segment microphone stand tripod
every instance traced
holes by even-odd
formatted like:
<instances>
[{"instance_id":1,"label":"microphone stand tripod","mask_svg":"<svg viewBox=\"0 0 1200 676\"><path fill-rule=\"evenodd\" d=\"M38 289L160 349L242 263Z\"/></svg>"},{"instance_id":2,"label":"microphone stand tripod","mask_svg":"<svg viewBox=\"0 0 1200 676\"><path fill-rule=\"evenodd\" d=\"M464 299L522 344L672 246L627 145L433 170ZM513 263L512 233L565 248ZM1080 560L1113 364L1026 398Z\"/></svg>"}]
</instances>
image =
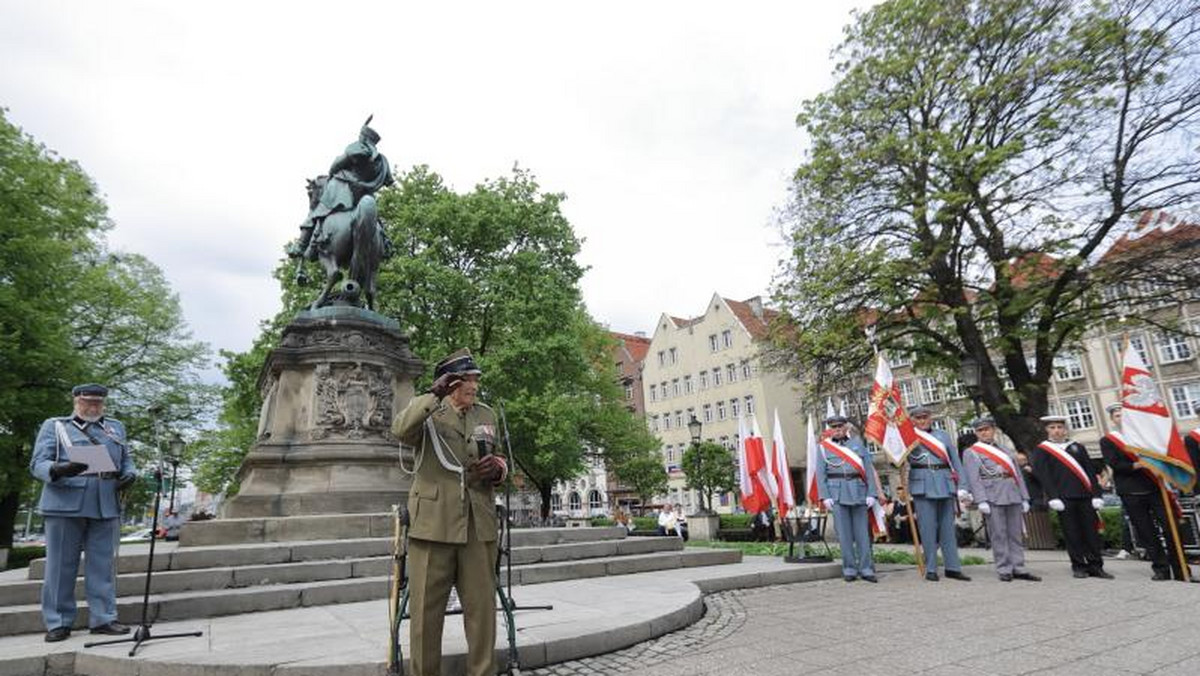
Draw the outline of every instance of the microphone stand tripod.
<instances>
[{"instance_id":1,"label":"microphone stand tripod","mask_svg":"<svg viewBox=\"0 0 1200 676\"><path fill-rule=\"evenodd\" d=\"M141 622L131 637L84 643L84 648L133 642L133 645L127 655L133 657L142 644L151 640L181 637L199 637L204 632L198 631L151 635L151 623L148 616L149 599L158 526L158 519L163 489L163 473L161 451L158 458L158 465L154 472L155 480L155 494L150 545L145 577L145 584L141 610ZM158 421L155 420L155 446L159 446Z\"/></svg>"}]
</instances>

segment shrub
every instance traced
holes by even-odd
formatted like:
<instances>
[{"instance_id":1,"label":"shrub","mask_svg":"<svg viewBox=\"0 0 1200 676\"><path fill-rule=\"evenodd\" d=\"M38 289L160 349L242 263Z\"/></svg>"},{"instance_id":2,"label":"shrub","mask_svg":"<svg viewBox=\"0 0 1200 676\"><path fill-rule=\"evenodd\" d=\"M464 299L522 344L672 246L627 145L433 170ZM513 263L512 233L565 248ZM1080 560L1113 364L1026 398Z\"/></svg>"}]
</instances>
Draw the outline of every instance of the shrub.
<instances>
[{"instance_id":1,"label":"shrub","mask_svg":"<svg viewBox=\"0 0 1200 676\"><path fill-rule=\"evenodd\" d=\"M719 514L719 526L720 530L749 528L754 515L748 514Z\"/></svg>"},{"instance_id":2,"label":"shrub","mask_svg":"<svg viewBox=\"0 0 1200 676\"><path fill-rule=\"evenodd\" d=\"M9 552L7 567L9 570L28 567L30 561L34 559L45 557L45 545L38 545L36 546L15 546Z\"/></svg>"}]
</instances>

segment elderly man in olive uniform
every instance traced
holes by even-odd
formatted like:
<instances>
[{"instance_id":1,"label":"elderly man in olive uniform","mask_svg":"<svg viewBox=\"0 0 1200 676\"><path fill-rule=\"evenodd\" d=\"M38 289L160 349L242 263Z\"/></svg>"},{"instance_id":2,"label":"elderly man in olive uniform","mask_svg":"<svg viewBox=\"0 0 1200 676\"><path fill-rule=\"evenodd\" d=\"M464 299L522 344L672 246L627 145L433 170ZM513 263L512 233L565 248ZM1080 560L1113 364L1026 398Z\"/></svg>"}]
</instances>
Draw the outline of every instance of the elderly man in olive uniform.
<instances>
[{"instance_id":1,"label":"elderly man in olive uniform","mask_svg":"<svg viewBox=\"0 0 1200 676\"><path fill-rule=\"evenodd\" d=\"M121 422L104 417L107 388L92 384L73 387L74 412L72 416L50 418L43 422L35 442L30 465L31 475L44 482L38 509L44 518L46 541L46 561L42 591L42 610L47 642L62 641L69 637L76 617L75 587L81 553L85 553L85 588L88 606L88 621L91 633L117 635L129 633L129 627L117 621L116 590L116 554L120 533L118 490L132 484L137 474L126 445L126 432ZM101 447L109 456L113 470L89 470L89 464L71 460L72 448Z\"/></svg>"},{"instance_id":2,"label":"elderly man in olive uniform","mask_svg":"<svg viewBox=\"0 0 1200 676\"><path fill-rule=\"evenodd\" d=\"M968 492L959 488L961 472L960 462L952 440L944 431L932 429L932 410L923 406L917 406L909 414L918 432L920 441L907 458L909 469L908 490L913 499L924 555L926 580L937 581L937 553L939 546L944 554L945 577L964 581L971 579L962 572L957 546L955 527L955 505L958 497L966 497Z\"/></svg>"},{"instance_id":3,"label":"elderly man in olive uniform","mask_svg":"<svg viewBox=\"0 0 1200 676\"><path fill-rule=\"evenodd\" d=\"M409 500L410 643L412 672L418 676L440 676L445 607L452 586L458 590L468 648L467 675L492 676L494 672L496 581L494 575L498 526L492 487L505 479L507 463L496 454L496 419L490 408L476 401L481 371L465 348L436 364L431 391L414 397L393 423L393 435L415 449L414 479Z\"/></svg>"},{"instance_id":4,"label":"elderly man in olive uniform","mask_svg":"<svg viewBox=\"0 0 1200 676\"><path fill-rule=\"evenodd\" d=\"M868 511L875 506L878 494L870 453L859 439L849 437L847 431L848 420L842 416L832 416L825 421L831 435L820 442L820 456L816 462L818 495L826 510L833 513L843 561L843 573L846 583L860 578L873 583L877 582L873 565Z\"/></svg>"},{"instance_id":5,"label":"elderly man in olive uniform","mask_svg":"<svg viewBox=\"0 0 1200 676\"><path fill-rule=\"evenodd\" d=\"M964 482L973 501L986 519L993 551L994 563L1000 580L1007 582L1017 579L1029 581L1041 581L1039 577L1025 570L1023 535L1024 524L1023 515L1030 510L1029 493L1015 455L1011 450L1000 445L996 440L996 423L991 417L977 419L973 424L977 440L963 452Z\"/></svg>"}]
</instances>

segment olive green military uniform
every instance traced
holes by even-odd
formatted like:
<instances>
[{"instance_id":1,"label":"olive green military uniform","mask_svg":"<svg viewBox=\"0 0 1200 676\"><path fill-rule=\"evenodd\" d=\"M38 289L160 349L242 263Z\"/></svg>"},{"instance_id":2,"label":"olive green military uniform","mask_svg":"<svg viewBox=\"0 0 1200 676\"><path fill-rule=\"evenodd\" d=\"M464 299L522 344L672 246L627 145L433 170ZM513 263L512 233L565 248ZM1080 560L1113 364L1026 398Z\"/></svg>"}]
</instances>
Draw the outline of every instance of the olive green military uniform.
<instances>
[{"instance_id":1,"label":"olive green military uniform","mask_svg":"<svg viewBox=\"0 0 1200 676\"><path fill-rule=\"evenodd\" d=\"M446 605L452 585L458 588L468 649L468 675L473 676L494 676L496 585L494 574L498 526L492 486L471 477L466 468L479 458L477 442L472 437L478 428L496 429L493 410L477 402L461 413L429 392L414 397L393 423L393 434L403 442L415 448L417 467L408 503L411 520L409 530L410 644L412 672L418 676L439 676L441 672L441 643ZM437 454L425 420L431 419L447 461L463 468L462 480L458 473L444 467Z\"/></svg>"}]
</instances>

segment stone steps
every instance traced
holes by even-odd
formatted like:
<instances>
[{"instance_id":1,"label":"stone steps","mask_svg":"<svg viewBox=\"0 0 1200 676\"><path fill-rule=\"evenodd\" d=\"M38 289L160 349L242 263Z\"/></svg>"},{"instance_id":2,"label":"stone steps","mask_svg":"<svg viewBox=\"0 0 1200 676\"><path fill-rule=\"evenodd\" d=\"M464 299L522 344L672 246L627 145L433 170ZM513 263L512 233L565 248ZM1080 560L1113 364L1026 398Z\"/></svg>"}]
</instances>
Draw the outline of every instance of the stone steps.
<instances>
[{"instance_id":1,"label":"stone steps","mask_svg":"<svg viewBox=\"0 0 1200 676\"><path fill-rule=\"evenodd\" d=\"M212 551L182 548L156 554L151 586L152 594L221 589L388 575L391 558L391 540L375 539L318 543L299 543L293 546L250 546ZM513 549L513 566L518 568L532 565L678 551L684 547L676 538L644 538L517 547ZM119 556L118 597L135 596L144 593L146 554ZM41 580L0 583L0 606L40 603ZM44 575L44 560L38 560L30 570L31 577ZM84 582L80 576L76 589L77 598L83 598ZM515 571L514 580L521 574Z\"/></svg>"},{"instance_id":2,"label":"stone steps","mask_svg":"<svg viewBox=\"0 0 1200 676\"><path fill-rule=\"evenodd\" d=\"M194 619L263 611L358 602L384 598L388 593L387 558L366 559L205 569L198 571L179 571L181 580L214 584L237 579L254 584L248 587L187 590L151 594L148 612L152 622ZM741 551L734 550L680 549L678 539L662 538L664 542L674 543L674 550L580 558L515 565L512 570L514 586L672 569L731 564L741 562ZM36 603L0 606L0 636L43 631L40 606ZM139 586L135 594L118 596L119 615L124 621L135 622L140 617L142 597ZM138 575L123 576L119 586L121 595L138 582ZM76 626L86 626L86 604L80 603ZM318 574L338 574L336 578L289 581L288 575L298 580ZM276 579L254 577L269 573L276 568ZM628 543L636 551L643 541L635 540ZM167 571L159 575L167 579L173 571Z\"/></svg>"}]
</instances>

